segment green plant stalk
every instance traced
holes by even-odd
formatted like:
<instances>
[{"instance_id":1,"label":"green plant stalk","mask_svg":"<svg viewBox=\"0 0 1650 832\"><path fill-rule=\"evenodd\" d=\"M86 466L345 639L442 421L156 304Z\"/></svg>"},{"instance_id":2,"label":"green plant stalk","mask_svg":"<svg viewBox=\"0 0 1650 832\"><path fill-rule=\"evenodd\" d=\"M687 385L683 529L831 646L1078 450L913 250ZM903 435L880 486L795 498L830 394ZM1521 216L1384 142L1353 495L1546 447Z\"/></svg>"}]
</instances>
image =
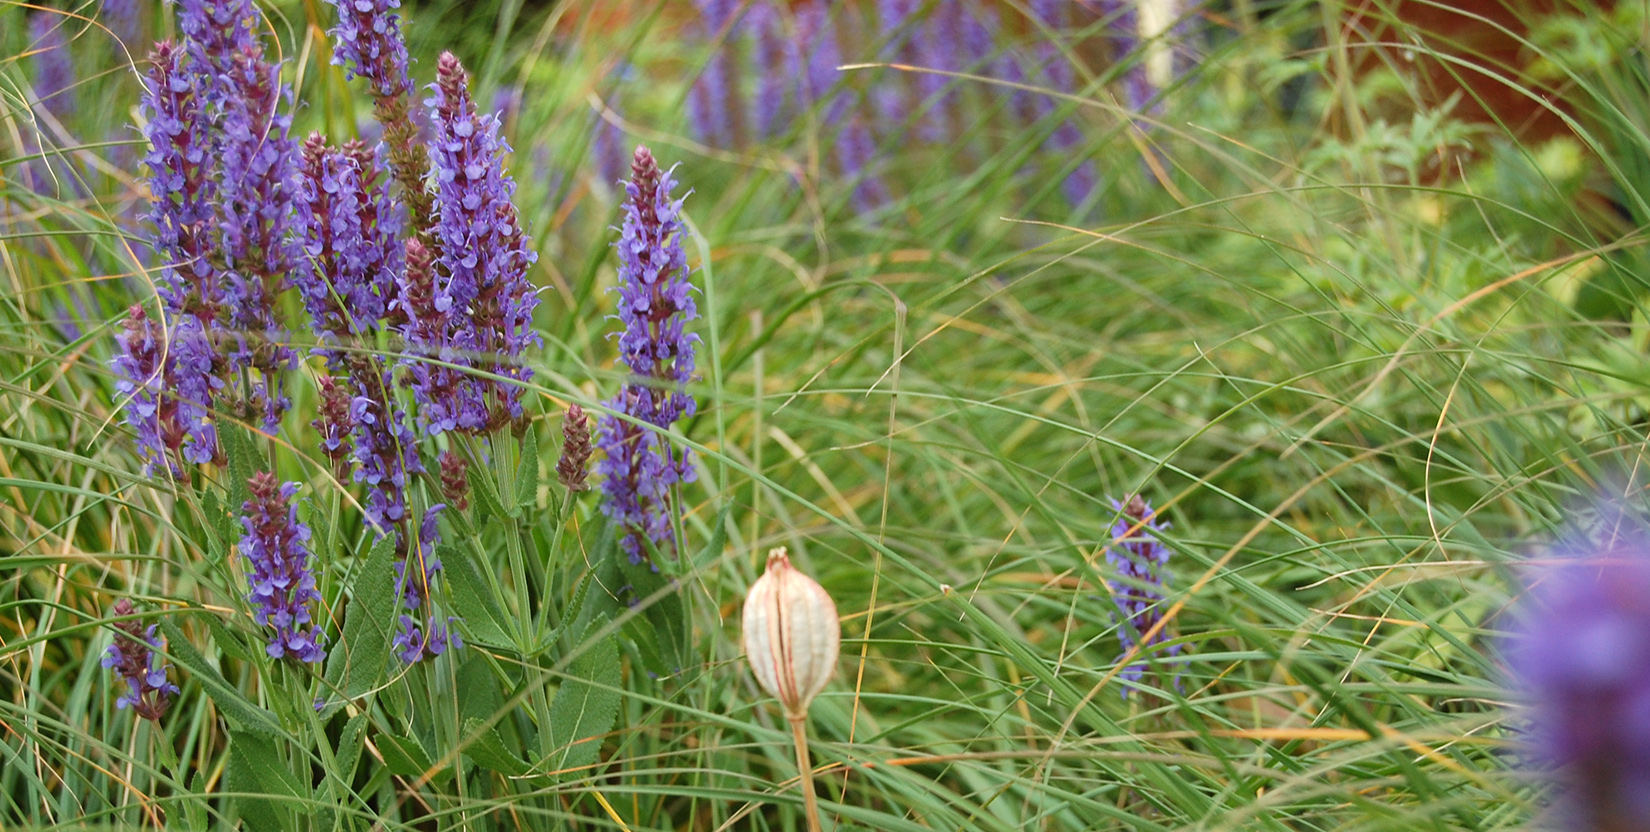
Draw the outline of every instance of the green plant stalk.
<instances>
[{"instance_id":1,"label":"green plant stalk","mask_svg":"<svg viewBox=\"0 0 1650 832\"><path fill-rule=\"evenodd\" d=\"M792 731L799 770L800 786L802 791L809 832L822 832L811 764L809 758L809 749L806 728L806 717L804 716L788 717Z\"/></svg>"}]
</instances>

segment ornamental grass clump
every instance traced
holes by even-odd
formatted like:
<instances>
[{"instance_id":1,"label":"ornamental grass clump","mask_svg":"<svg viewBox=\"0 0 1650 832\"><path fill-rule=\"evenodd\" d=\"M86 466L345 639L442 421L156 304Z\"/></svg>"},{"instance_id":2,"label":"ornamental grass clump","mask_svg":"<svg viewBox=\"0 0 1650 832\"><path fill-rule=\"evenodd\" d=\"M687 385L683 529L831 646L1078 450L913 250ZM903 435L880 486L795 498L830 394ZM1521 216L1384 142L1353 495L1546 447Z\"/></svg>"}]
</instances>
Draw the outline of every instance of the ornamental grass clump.
<instances>
[{"instance_id":1,"label":"ornamental grass clump","mask_svg":"<svg viewBox=\"0 0 1650 832\"><path fill-rule=\"evenodd\" d=\"M622 531L621 544L633 565L645 561L651 548L670 556L676 552L669 505L670 487L678 482L693 482L695 475L687 448L677 456L665 432L673 422L696 413L696 399L683 388L694 378L696 335L685 332L684 325L698 317L682 243L681 199L672 199L673 173L659 168L650 150L640 146L634 151L625 220L616 246L620 260L618 318L623 327L618 336L620 361L630 372L630 379L608 406L615 412L599 418L597 443L606 455L596 469L604 477L601 509Z\"/></svg>"},{"instance_id":2,"label":"ornamental grass clump","mask_svg":"<svg viewBox=\"0 0 1650 832\"><path fill-rule=\"evenodd\" d=\"M1509 653L1515 683L1529 701L1530 750L1541 765L1553 767L1564 792L1556 810L1564 826L1576 832L1617 832L1650 828L1650 535L1629 520L1603 539L1562 545L1528 577L1530 588Z\"/></svg>"},{"instance_id":3,"label":"ornamental grass clump","mask_svg":"<svg viewBox=\"0 0 1650 832\"><path fill-rule=\"evenodd\" d=\"M834 602L822 586L792 565L783 546L769 552L764 574L752 585L743 607L741 625L744 650L754 675L764 691L778 699L792 729L810 831L818 832L820 826L807 743L806 722L808 707L833 675L840 650L840 622Z\"/></svg>"}]
</instances>

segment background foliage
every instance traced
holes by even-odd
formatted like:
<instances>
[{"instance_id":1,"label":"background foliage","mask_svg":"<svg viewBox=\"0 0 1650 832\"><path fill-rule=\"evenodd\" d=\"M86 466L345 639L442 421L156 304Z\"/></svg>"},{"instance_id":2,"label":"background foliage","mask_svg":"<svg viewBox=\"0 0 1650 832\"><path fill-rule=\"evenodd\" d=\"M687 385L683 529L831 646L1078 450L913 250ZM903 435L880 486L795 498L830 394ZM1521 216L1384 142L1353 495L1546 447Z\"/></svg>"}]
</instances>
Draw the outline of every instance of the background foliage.
<instances>
[{"instance_id":1,"label":"background foliage","mask_svg":"<svg viewBox=\"0 0 1650 832\"><path fill-rule=\"evenodd\" d=\"M1385 3L1236 0L1190 11L1198 59L1144 116L1119 103L1121 63L1088 58L1108 36L1103 21L1062 37L1087 74L1081 92L1030 125L1005 117L1011 90L971 67L945 142L879 124L876 168L890 198L865 209L829 159L834 126L800 114L780 139L711 149L688 137L683 103L706 50L688 31L688 3L434 3L405 9L420 84L447 47L473 67L480 101L501 95L543 298L523 484L443 557L471 646L411 670L383 662L389 571L312 442L277 448L280 477L304 482L302 516L316 525L334 665L326 677L347 692L318 713L284 692L318 687L263 659L214 507L140 475L107 368L124 308L152 295L133 118L145 41L170 27L164 7L144 6L140 38L121 47L90 1L65 16L77 80L67 109L38 100L27 18L38 6L0 3L0 176L0 817L24 826L226 824L271 828L799 828L801 804L784 722L741 663L736 613L768 547L782 545L837 598L844 629L842 672L812 708L827 825L883 829L1515 829L1540 817L1547 789L1518 765L1520 728L1495 652L1522 561L1583 513L1593 493L1639 491L1650 377L1642 226L1650 219L1650 88L1644 3L1560 5L1517 29L1517 61L1440 46ZM686 563L639 606L579 617L575 595L611 545L588 494L568 506L551 479L564 403L596 407L617 388L609 330L617 197L592 142L602 118L682 167L701 318L701 415L681 428L701 475L681 491ZM1171 520L1171 629L1182 651L1125 686L1105 560L1118 497L1142 492ZM267 5L297 96L295 135L367 131L370 104L327 61L331 9L313 1ZM116 681L97 664L113 635L107 608L127 594L161 621L182 693L158 728L113 708ZM1494 116L1464 119L1487 78L1560 125L1545 134ZM513 535L550 576L529 595L505 566ZM1099 165L1095 195L1073 207L1059 184L1085 158ZM296 383L287 437L301 436L316 402L311 371ZM999 31L1001 50L1028 50L1051 35L1019 22ZM1067 116L1082 128L1078 147L1051 154L1044 139ZM857 95L901 76L876 67L843 70ZM237 464L255 466L270 450L248 437ZM876 61L871 41L843 60Z\"/></svg>"}]
</instances>

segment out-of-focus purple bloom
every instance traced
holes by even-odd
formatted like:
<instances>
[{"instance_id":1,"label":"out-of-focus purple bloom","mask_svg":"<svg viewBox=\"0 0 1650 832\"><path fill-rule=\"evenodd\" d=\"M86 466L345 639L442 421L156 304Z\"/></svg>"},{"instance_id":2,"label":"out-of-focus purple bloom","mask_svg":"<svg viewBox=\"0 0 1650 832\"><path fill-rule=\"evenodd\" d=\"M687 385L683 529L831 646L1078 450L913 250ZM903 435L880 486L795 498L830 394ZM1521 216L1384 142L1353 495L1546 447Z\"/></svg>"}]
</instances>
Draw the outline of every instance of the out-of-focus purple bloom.
<instances>
[{"instance_id":1,"label":"out-of-focus purple bloom","mask_svg":"<svg viewBox=\"0 0 1650 832\"><path fill-rule=\"evenodd\" d=\"M350 142L342 149L328 148L318 132L305 142L299 189L299 222L303 253L292 279L303 297L315 332L326 339L337 340L374 333L393 301L402 267L402 246L396 239L398 224L378 153L358 142Z\"/></svg>"},{"instance_id":2,"label":"out-of-focus purple bloom","mask_svg":"<svg viewBox=\"0 0 1650 832\"><path fill-rule=\"evenodd\" d=\"M1107 561L1116 569L1120 579L1113 587L1113 599L1123 619L1117 633L1125 651L1135 646L1141 638L1162 620L1166 569L1170 551L1157 537L1163 529L1150 505L1138 495L1133 495L1124 503L1113 501L1113 506L1120 514L1111 531L1113 542L1105 551ZM1138 662L1123 669L1120 675L1126 680L1138 681L1143 675L1147 665ZM1159 630L1143 648L1167 641L1171 636L1166 628ZM1172 645L1165 650L1167 655L1178 655L1180 645Z\"/></svg>"},{"instance_id":3,"label":"out-of-focus purple bloom","mask_svg":"<svg viewBox=\"0 0 1650 832\"><path fill-rule=\"evenodd\" d=\"M121 42L129 48L142 47L144 36L144 8L146 4L137 0L104 0L99 18Z\"/></svg>"},{"instance_id":4,"label":"out-of-focus purple bloom","mask_svg":"<svg viewBox=\"0 0 1650 832\"><path fill-rule=\"evenodd\" d=\"M1616 526L1604 541L1576 541L1559 547L1552 562L1535 569L1509 657L1515 681L1529 699L1534 748L1540 761L1558 767L1558 778L1568 790L1560 810L1568 828L1584 832L1650 828L1650 539L1636 521L1622 517L1626 529Z\"/></svg>"},{"instance_id":5,"label":"out-of-focus purple bloom","mask_svg":"<svg viewBox=\"0 0 1650 832\"><path fill-rule=\"evenodd\" d=\"M76 110L74 96L75 74L69 44L64 33L64 25L70 19L58 12L36 11L28 16L30 60L33 68L32 87L42 106L59 120L64 119Z\"/></svg>"},{"instance_id":6,"label":"out-of-focus purple bloom","mask_svg":"<svg viewBox=\"0 0 1650 832\"><path fill-rule=\"evenodd\" d=\"M787 66L787 57L793 48L785 39L784 22L779 11L771 0L757 0L741 22L742 27L753 34L754 67L758 87L753 98L751 118L757 138L767 139L779 134L787 97L787 88L796 83Z\"/></svg>"},{"instance_id":7,"label":"out-of-focus purple bloom","mask_svg":"<svg viewBox=\"0 0 1650 832\"><path fill-rule=\"evenodd\" d=\"M351 410L351 392L347 384L331 376L322 376L319 382L320 402L318 408L318 417L310 423L318 432L321 442L321 449L331 462L331 470L335 479L342 483L348 476L353 446L351 435L356 425Z\"/></svg>"},{"instance_id":8,"label":"out-of-focus purple bloom","mask_svg":"<svg viewBox=\"0 0 1650 832\"><path fill-rule=\"evenodd\" d=\"M429 603L431 581L443 566L435 553L439 537L437 518L446 505L436 503L427 510L421 523L416 549L397 565L397 591L405 606L411 613L400 616L400 628L391 645L400 658L408 664L437 656L449 649L460 649L464 645L457 631L451 628L451 619L441 621Z\"/></svg>"},{"instance_id":9,"label":"out-of-focus purple bloom","mask_svg":"<svg viewBox=\"0 0 1650 832\"><path fill-rule=\"evenodd\" d=\"M877 145L868 126L861 119L855 119L843 129L838 137L836 146L839 166L843 177L854 182L853 203L857 211L864 212L872 210L888 200L888 194L874 167L877 155Z\"/></svg>"},{"instance_id":10,"label":"out-of-focus purple bloom","mask_svg":"<svg viewBox=\"0 0 1650 832\"><path fill-rule=\"evenodd\" d=\"M529 248L512 199L516 184L503 169L503 157L510 149L498 136L496 116L478 113L468 91L465 72L453 54L442 53L428 103L437 134L433 156L440 272L446 281L438 282L432 304L448 323L439 341L409 339L418 350L504 376L505 381L495 382L415 360L412 378L424 425L433 432L457 429L477 433L489 432L522 417L521 384L531 379L531 371L517 360L527 345L542 342L530 324L538 299L526 272L537 256Z\"/></svg>"},{"instance_id":11,"label":"out-of-focus purple bloom","mask_svg":"<svg viewBox=\"0 0 1650 832\"><path fill-rule=\"evenodd\" d=\"M127 399L124 406L125 420L135 431L138 449L146 464L146 472L151 474L164 469L176 476L179 472L174 456L184 441L185 429L178 422L178 402L170 391L172 373L168 371L175 365L175 356L169 356L164 329L152 319L141 305L133 305L117 339L119 351L112 364L116 377L116 391Z\"/></svg>"},{"instance_id":12,"label":"out-of-focus purple bloom","mask_svg":"<svg viewBox=\"0 0 1650 832\"><path fill-rule=\"evenodd\" d=\"M840 74L836 68L842 63L839 43L830 13L831 7L827 0L807 0L795 7L796 33L788 59L789 73L797 82L802 104L805 108L820 107L821 124L832 125L839 123L850 102L846 91L839 88Z\"/></svg>"},{"instance_id":13,"label":"out-of-focus purple bloom","mask_svg":"<svg viewBox=\"0 0 1650 832\"><path fill-rule=\"evenodd\" d=\"M879 0L877 4L879 29L882 40L882 60L915 67L923 62L920 45L922 37L914 18L922 4L921 0ZM891 126L903 123L916 109L906 91L911 86L908 72L887 69L879 80L873 93L873 99L881 122Z\"/></svg>"},{"instance_id":14,"label":"out-of-focus purple bloom","mask_svg":"<svg viewBox=\"0 0 1650 832\"><path fill-rule=\"evenodd\" d=\"M731 147L736 139L734 119L738 108L734 100L734 86L739 76L733 53L725 39L738 4L736 0L694 0L699 14L696 30L703 41L716 47L703 67L690 92L687 103L690 123L698 140L712 147Z\"/></svg>"},{"instance_id":15,"label":"out-of-focus purple bloom","mask_svg":"<svg viewBox=\"0 0 1650 832\"><path fill-rule=\"evenodd\" d=\"M247 481L251 498L243 504L241 552L248 562L249 599L258 625L274 627L266 651L271 658L313 663L321 661L326 653L317 640L319 635L311 623L310 604L321 601L311 568L307 543L312 532L296 518L296 506L290 502L299 485L293 481L283 485L269 472L258 472Z\"/></svg>"},{"instance_id":16,"label":"out-of-focus purple bloom","mask_svg":"<svg viewBox=\"0 0 1650 832\"><path fill-rule=\"evenodd\" d=\"M670 171L661 171L648 148L638 147L634 153L626 214L617 248L620 260L618 318L625 328L619 335L619 359L630 371L631 379L608 405L631 420L608 414L600 418L598 443L606 456L596 469L604 476L602 510L623 532L622 544L632 563L639 563L648 555L644 537L663 553L675 551L667 494L670 486L678 481L691 482L695 477L686 448L676 457L664 432L675 420L696 413L696 401L682 387L694 378L695 335L684 332L684 323L698 318L681 238L686 231L680 220L681 200L670 198L674 183Z\"/></svg>"},{"instance_id":17,"label":"out-of-focus purple bloom","mask_svg":"<svg viewBox=\"0 0 1650 832\"><path fill-rule=\"evenodd\" d=\"M117 633L102 662L102 666L115 671L127 684L127 692L115 700L118 709L131 708L139 717L158 721L170 705L171 697L180 693L180 689L167 680L167 667L156 651L164 650L164 643L156 636L156 625L144 626L139 620L127 620L114 623ZM130 599L123 598L116 601L110 612L117 617L128 617L137 613Z\"/></svg>"},{"instance_id":18,"label":"out-of-focus purple bloom","mask_svg":"<svg viewBox=\"0 0 1650 832\"><path fill-rule=\"evenodd\" d=\"M595 119L591 153L603 186L607 188L618 188L627 174L630 155L624 131L606 118L603 113L598 112ZM634 76L634 67L627 62L622 62L609 73L612 83L605 102L607 108L617 114L622 112L622 102L621 88Z\"/></svg>"}]
</instances>

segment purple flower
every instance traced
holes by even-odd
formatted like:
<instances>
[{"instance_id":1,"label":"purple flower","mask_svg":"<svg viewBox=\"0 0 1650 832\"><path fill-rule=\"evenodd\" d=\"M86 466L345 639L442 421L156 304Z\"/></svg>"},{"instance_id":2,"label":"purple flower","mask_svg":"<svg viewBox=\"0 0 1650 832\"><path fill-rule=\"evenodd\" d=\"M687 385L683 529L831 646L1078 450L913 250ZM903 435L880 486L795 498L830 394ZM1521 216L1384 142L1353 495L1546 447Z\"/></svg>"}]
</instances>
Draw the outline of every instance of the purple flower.
<instances>
[{"instance_id":1,"label":"purple flower","mask_svg":"<svg viewBox=\"0 0 1650 832\"><path fill-rule=\"evenodd\" d=\"M249 600L254 608L254 617L259 625L274 627L266 651L272 659L289 658L302 662L319 662L326 656L311 621L310 603L321 601L310 566L309 527L297 521L296 508L290 501L299 486L295 481L280 485L272 473L258 472L248 480L251 498L243 504L241 552L248 562Z\"/></svg>"},{"instance_id":2,"label":"purple flower","mask_svg":"<svg viewBox=\"0 0 1650 832\"><path fill-rule=\"evenodd\" d=\"M839 74L836 68L843 62L833 22L830 17L830 4L824 0L807 0L796 7L795 15L796 31L788 61L789 75L797 80L801 101L804 107L823 106L820 115L821 123L828 125L839 123L849 103L847 92L839 88Z\"/></svg>"},{"instance_id":3,"label":"purple flower","mask_svg":"<svg viewBox=\"0 0 1650 832\"><path fill-rule=\"evenodd\" d=\"M298 222L303 252L292 278L304 300L314 331L324 339L343 340L375 332L393 302L402 268L403 247L396 239L398 225L379 154L358 142L350 142L342 149L328 148L318 132L305 141L298 191Z\"/></svg>"},{"instance_id":4,"label":"purple flower","mask_svg":"<svg viewBox=\"0 0 1650 832\"><path fill-rule=\"evenodd\" d=\"M787 87L795 84L796 80L790 76L786 62L792 48L786 40L780 13L771 0L757 0L742 22L743 27L754 34L754 58L757 89L753 100L751 117L757 137L766 139L777 135L781 128L781 117L785 110Z\"/></svg>"},{"instance_id":5,"label":"purple flower","mask_svg":"<svg viewBox=\"0 0 1650 832\"><path fill-rule=\"evenodd\" d=\"M143 9L146 4L135 0L104 0L100 18L109 28L113 34L129 48L142 45L138 42L144 35L144 18Z\"/></svg>"},{"instance_id":6,"label":"purple flower","mask_svg":"<svg viewBox=\"0 0 1650 832\"><path fill-rule=\"evenodd\" d=\"M619 359L630 371L631 379L608 405L631 419L605 414L599 421L599 444L606 456L596 469L604 476L602 510L623 532L622 544L633 563L640 563L648 554L644 536L663 553L674 549L668 506L668 489L673 483L695 479L686 449L676 458L663 430L681 417L694 415L697 403L682 387L694 377L695 336L684 331L685 322L698 318L682 242L681 201L671 199L672 172L660 170L648 148L638 147L634 154L626 217L617 246L620 261L618 318L625 328L619 335Z\"/></svg>"},{"instance_id":7,"label":"purple flower","mask_svg":"<svg viewBox=\"0 0 1650 832\"><path fill-rule=\"evenodd\" d=\"M1136 494L1125 502L1112 501L1114 509L1121 513L1111 530L1113 543L1106 548L1106 560L1116 569L1120 579L1114 584L1112 596L1122 619L1118 633L1125 652L1135 646L1143 636L1163 619L1164 579L1170 552L1157 536L1163 529L1149 503ZM1120 675L1126 680L1137 681L1144 675L1145 663L1135 663L1124 669ZM1171 637L1165 628L1158 631L1144 647L1162 643ZM1168 655L1176 655L1181 651L1178 644L1165 649Z\"/></svg>"},{"instance_id":8,"label":"purple flower","mask_svg":"<svg viewBox=\"0 0 1650 832\"><path fill-rule=\"evenodd\" d=\"M129 690L115 701L118 709L132 708L139 717L158 721L170 705L171 697L180 693L179 688L167 680L167 667L155 651L164 649L164 643L156 636L156 625L144 626L139 620L126 620L113 623L118 633L101 662L103 667L114 670L127 684ZM123 618L137 614L130 599L123 598L116 601L111 611L114 616Z\"/></svg>"},{"instance_id":9,"label":"purple flower","mask_svg":"<svg viewBox=\"0 0 1650 832\"><path fill-rule=\"evenodd\" d=\"M563 449L557 465L557 478L571 493L588 490L588 477L589 459L593 452L588 418L583 408L576 404L569 404L563 423Z\"/></svg>"},{"instance_id":10,"label":"purple flower","mask_svg":"<svg viewBox=\"0 0 1650 832\"><path fill-rule=\"evenodd\" d=\"M74 91L75 77L69 44L64 34L63 25L70 19L59 12L36 11L28 16L29 41L28 50L32 53L33 75L32 84L34 92L43 107L59 120L65 119L76 110Z\"/></svg>"},{"instance_id":11,"label":"purple flower","mask_svg":"<svg viewBox=\"0 0 1650 832\"><path fill-rule=\"evenodd\" d=\"M320 402L318 408L318 417L310 423L320 435L322 452L330 459L333 478L341 482L347 478L350 466L349 459L353 452L353 442L351 436L356 424L351 407L351 392L347 383L330 376L322 376L319 381Z\"/></svg>"},{"instance_id":12,"label":"purple flower","mask_svg":"<svg viewBox=\"0 0 1650 832\"><path fill-rule=\"evenodd\" d=\"M1561 811L1569 828L1579 831L1650 828L1650 538L1636 520L1619 515L1619 509L1605 512L1607 522L1604 540L1577 540L1557 546L1551 561L1534 569L1529 582L1532 589L1521 607L1520 623L1508 652L1515 683L1528 696L1535 749L1540 761L1556 766L1568 792Z\"/></svg>"},{"instance_id":13,"label":"purple flower","mask_svg":"<svg viewBox=\"0 0 1650 832\"><path fill-rule=\"evenodd\" d=\"M391 11L400 7L400 0L327 0L338 11L338 24L327 32L337 40L331 63L346 68L346 78L361 77L367 79L375 96L388 97L407 95L411 90L408 54L400 29L399 15Z\"/></svg>"},{"instance_id":14,"label":"purple flower","mask_svg":"<svg viewBox=\"0 0 1650 832\"><path fill-rule=\"evenodd\" d=\"M392 11L400 6L399 0L327 0L338 10L339 24L329 31L337 40L332 63L346 67L347 76L368 79L374 99L375 116L384 129L383 134L388 164L403 188L402 198L408 204L410 225L418 233L426 233L433 224L432 198L424 186L424 177L429 168L429 157L418 126L413 121L408 55L397 14Z\"/></svg>"},{"instance_id":15,"label":"purple flower","mask_svg":"<svg viewBox=\"0 0 1650 832\"><path fill-rule=\"evenodd\" d=\"M429 603L431 583L443 566L435 553L439 537L437 518L446 505L436 503L426 511L421 524L417 548L397 564L397 593L410 613L400 616L400 628L392 643L393 648L401 659L408 664L440 655L449 648L460 649L464 645L457 631L451 629L451 618L442 623ZM409 580L409 567L418 567Z\"/></svg>"},{"instance_id":16,"label":"purple flower","mask_svg":"<svg viewBox=\"0 0 1650 832\"><path fill-rule=\"evenodd\" d=\"M734 54L719 38L725 37L737 4L731 0L694 0L699 13L696 32L703 40L716 46L694 83L687 100L689 119L698 140L713 147L731 147L735 140L733 88L739 73Z\"/></svg>"},{"instance_id":17,"label":"purple flower","mask_svg":"<svg viewBox=\"0 0 1650 832\"><path fill-rule=\"evenodd\" d=\"M194 84L185 61L185 50L168 41L157 43L151 55L152 66L141 102L146 121L144 132L150 148L145 158L151 203L149 217L155 228L152 244L161 265L164 280L160 293L172 315L187 313L211 322L222 314L223 293L220 275L212 266L215 181L209 174L214 158L210 120L205 111L203 97Z\"/></svg>"},{"instance_id":18,"label":"purple flower","mask_svg":"<svg viewBox=\"0 0 1650 832\"><path fill-rule=\"evenodd\" d=\"M111 364L116 376L115 386L118 393L127 399L124 409L125 421L135 430L138 449L146 464L145 471L151 475L163 469L178 477L180 472L174 460L184 441L186 430L179 422L179 402L171 393L177 356L169 355L163 328L150 318L142 305L133 305L117 339L119 352Z\"/></svg>"},{"instance_id":19,"label":"purple flower","mask_svg":"<svg viewBox=\"0 0 1650 832\"><path fill-rule=\"evenodd\" d=\"M391 374L373 354L358 354L348 356L347 363L356 395L351 404L351 416L355 424L356 462L355 481L368 486L368 496L364 512L378 535L396 531L398 551L405 553L407 546L405 530L407 518L406 488L409 475L424 471L416 446L416 441L392 393Z\"/></svg>"},{"instance_id":20,"label":"purple flower","mask_svg":"<svg viewBox=\"0 0 1650 832\"><path fill-rule=\"evenodd\" d=\"M422 321L409 328L409 342L425 354L435 353L441 360L487 370L508 380L497 382L414 361L413 385L425 426L433 432L456 429L474 433L487 433L522 417L521 386L532 374L518 359L526 346L542 342L530 325L538 299L526 272L537 256L529 247L512 199L516 185L503 169L503 157L510 149L498 136L496 116L478 113L468 91L465 71L451 52L442 54L428 104L436 129L432 173L436 186L436 239L439 244L439 275L432 300L434 311L445 319L440 333L425 333Z\"/></svg>"},{"instance_id":21,"label":"purple flower","mask_svg":"<svg viewBox=\"0 0 1650 832\"><path fill-rule=\"evenodd\" d=\"M598 111L595 122L591 153L603 186L611 188L620 184L628 170L629 152L626 146L624 131ZM606 97L606 107L616 113L621 113L621 86L634 75L634 68L627 62L622 62L610 72L613 81L611 90Z\"/></svg>"}]
</instances>

